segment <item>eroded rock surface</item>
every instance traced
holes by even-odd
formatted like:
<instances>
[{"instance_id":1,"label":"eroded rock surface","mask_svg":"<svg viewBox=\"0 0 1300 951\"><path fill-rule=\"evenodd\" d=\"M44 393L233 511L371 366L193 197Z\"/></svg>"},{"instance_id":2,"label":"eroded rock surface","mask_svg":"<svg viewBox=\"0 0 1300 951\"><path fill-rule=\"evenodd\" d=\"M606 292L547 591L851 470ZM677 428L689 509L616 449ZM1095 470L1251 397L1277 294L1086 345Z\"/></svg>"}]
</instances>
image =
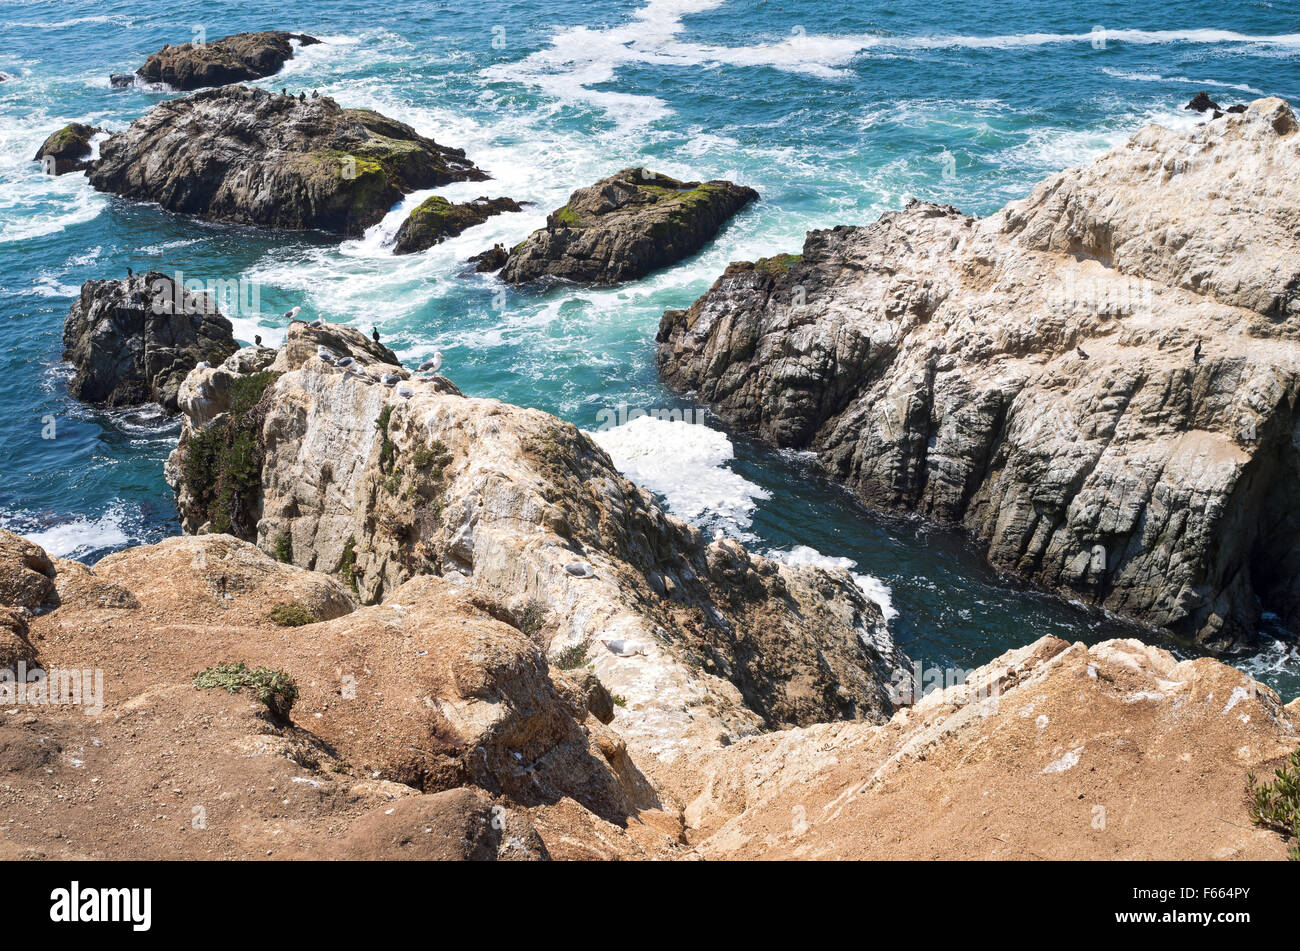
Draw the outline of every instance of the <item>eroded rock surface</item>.
<instances>
[{"instance_id":1,"label":"eroded rock surface","mask_svg":"<svg viewBox=\"0 0 1300 951\"><path fill-rule=\"evenodd\" d=\"M63 333L64 357L78 369L69 387L75 398L115 407L155 401L171 414L178 411L177 393L184 378L201 362L220 363L239 349L234 340L232 327L209 295L185 290L171 277L154 271L127 279L86 281L66 320Z\"/></svg>"},{"instance_id":2,"label":"eroded rock surface","mask_svg":"<svg viewBox=\"0 0 1300 951\"><path fill-rule=\"evenodd\" d=\"M547 835L559 851L611 850L621 857L668 856L680 848L680 815L658 807L658 794L631 762L619 738L588 711L564 673L549 666L540 648L512 626L490 616L462 591L439 578L416 578L381 606L361 608L338 580L274 560L250 544L225 535L179 538L110 555L92 569L50 559L34 546L7 534L0 538L0 580L44 568L63 597L27 622L43 670L102 671L101 694L83 693L77 703L26 703L0 720L0 799L8 818L0 835L0 855L11 857L367 858L535 859L548 857ZM253 691L195 686L196 672L234 662L285 673L298 691L287 718L275 717ZM27 583L0 588L5 608L42 596ZM306 622L280 627L276 609L288 605ZM93 592L116 587L128 597L111 604ZM556 830L539 836L534 821Z\"/></svg>"},{"instance_id":3,"label":"eroded rock surface","mask_svg":"<svg viewBox=\"0 0 1300 951\"><path fill-rule=\"evenodd\" d=\"M509 283L520 283L547 276L583 283L610 284L635 279L676 262L700 250L734 214L759 196L754 190L725 181L683 182L642 168L626 169L572 194L568 204L548 217L547 227L534 233L511 251L500 277Z\"/></svg>"},{"instance_id":4,"label":"eroded rock surface","mask_svg":"<svg viewBox=\"0 0 1300 951\"><path fill-rule=\"evenodd\" d=\"M1182 134L1151 126L1091 165L1057 174L989 219L975 220L948 206L917 202L868 226L809 232L802 254L733 265L689 311L667 311L659 331L661 373L676 388L695 392L725 419L779 446L814 449L828 473L878 509L912 511L969 528L998 567L1217 649L1251 643L1263 610L1300 630L1300 256L1300 133L1287 103L1268 99Z\"/></svg>"},{"instance_id":5,"label":"eroded rock surface","mask_svg":"<svg viewBox=\"0 0 1300 951\"><path fill-rule=\"evenodd\" d=\"M379 221L405 193L455 182L488 178L458 149L442 146L408 126L367 109L345 109L328 97L303 99L234 84L162 102L124 130L105 139L88 179L96 189L136 200L155 202L170 211L227 221L287 229L316 229L354 237Z\"/></svg>"},{"instance_id":6,"label":"eroded rock surface","mask_svg":"<svg viewBox=\"0 0 1300 951\"><path fill-rule=\"evenodd\" d=\"M264 31L236 34L211 42L168 45L149 56L135 74L146 82L161 83L183 91L242 82L269 76L279 71L295 52L295 42L299 47L319 44L320 40L307 35L280 31Z\"/></svg>"},{"instance_id":7,"label":"eroded rock surface","mask_svg":"<svg viewBox=\"0 0 1300 951\"><path fill-rule=\"evenodd\" d=\"M363 602L388 604L409 579L432 574L464 587L474 598L549 649L553 660L571 669L589 667L620 704L610 713L629 744L670 764L690 759L684 754L766 728L838 718L883 718L893 709L886 687L899 659L876 605L866 599L846 572L786 565L754 556L732 541L706 541L699 531L665 513L654 497L621 477L603 451L573 427L537 411L461 396L445 378L409 381L398 367L342 368L322 361L298 337L312 329L295 323L255 406L234 425L200 398L183 400L188 414L180 446L167 465L187 530L237 530L269 552L287 552L295 563L344 578ZM257 445L259 476L232 512L221 496L222 452L210 455L210 446L236 445L246 437ZM187 382L184 392L197 394L216 372L199 370ZM195 459L217 459L205 474Z\"/></svg>"},{"instance_id":8,"label":"eroded rock surface","mask_svg":"<svg viewBox=\"0 0 1300 951\"><path fill-rule=\"evenodd\" d=\"M398 229L393 249L394 254L408 254L425 250L449 238L454 237L498 214L522 211L522 205L507 197L493 198L481 197L469 202L455 204L440 196L432 196L416 207Z\"/></svg>"},{"instance_id":9,"label":"eroded rock surface","mask_svg":"<svg viewBox=\"0 0 1300 951\"><path fill-rule=\"evenodd\" d=\"M1180 662L1167 652L1132 640L1112 640L1090 647L1046 637L1003 655L970 675L965 683L927 694L883 726L851 723L826 724L748 739L713 756L700 796L686 808L689 839L706 858L821 859L1282 859L1287 847L1282 837L1251 822L1244 794L1247 773L1269 779L1299 742L1295 704L1284 708L1275 692L1211 658Z\"/></svg>"}]
</instances>

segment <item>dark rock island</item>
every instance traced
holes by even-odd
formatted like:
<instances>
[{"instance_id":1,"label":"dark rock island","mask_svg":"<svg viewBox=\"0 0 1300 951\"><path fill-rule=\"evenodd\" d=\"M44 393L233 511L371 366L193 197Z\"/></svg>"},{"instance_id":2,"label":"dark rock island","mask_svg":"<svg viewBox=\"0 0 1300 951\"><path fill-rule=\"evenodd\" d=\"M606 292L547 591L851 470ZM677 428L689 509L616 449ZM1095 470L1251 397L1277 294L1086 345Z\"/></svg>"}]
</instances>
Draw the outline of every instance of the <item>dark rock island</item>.
<instances>
[{"instance_id":1,"label":"dark rock island","mask_svg":"<svg viewBox=\"0 0 1300 951\"><path fill-rule=\"evenodd\" d=\"M759 195L754 190L725 181L684 182L641 168L627 169L573 193L568 204L550 215L546 228L537 231L511 251L501 275L506 282L521 283L548 276L589 284L610 284L636 279L699 251L731 217Z\"/></svg>"},{"instance_id":2,"label":"dark rock island","mask_svg":"<svg viewBox=\"0 0 1300 951\"><path fill-rule=\"evenodd\" d=\"M93 188L136 200L155 202L170 211L225 221L287 229L318 229L353 238L380 220L405 193L455 182L489 178L457 149L444 147L406 125L368 109L343 109L331 97L299 98L235 84L162 103L102 144L101 157L88 174Z\"/></svg>"}]
</instances>

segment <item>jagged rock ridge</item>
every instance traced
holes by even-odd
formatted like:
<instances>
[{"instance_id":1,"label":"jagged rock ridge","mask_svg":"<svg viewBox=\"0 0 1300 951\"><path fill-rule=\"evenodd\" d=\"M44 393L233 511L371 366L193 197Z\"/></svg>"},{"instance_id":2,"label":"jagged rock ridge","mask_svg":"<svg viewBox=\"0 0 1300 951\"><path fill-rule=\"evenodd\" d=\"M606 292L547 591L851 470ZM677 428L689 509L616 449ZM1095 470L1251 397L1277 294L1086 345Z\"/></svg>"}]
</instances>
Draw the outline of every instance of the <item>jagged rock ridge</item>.
<instances>
[{"instance_id":1,"label":"jagged rock ridge","mask_svg":"<svg viewBox=\"0 0 1300 951\"><path fill-rule=\"evenodd\" d=\"M869 226L809 232L802 254L733 265L689 311L668 311L660 324L658 361L664 378L678 389L694 391L725 419L779 446L814 449L826 470L873 507L917 512L970 529L994 565L1216 649L1251 643L1264 610L1300 630L1300 264L1300 133L1287 103L1270 98L1181 134L1150 126L1090 166L1056 174L988 220L976 220L946 206L918 202Z\"/></svg>"}]
</instances>

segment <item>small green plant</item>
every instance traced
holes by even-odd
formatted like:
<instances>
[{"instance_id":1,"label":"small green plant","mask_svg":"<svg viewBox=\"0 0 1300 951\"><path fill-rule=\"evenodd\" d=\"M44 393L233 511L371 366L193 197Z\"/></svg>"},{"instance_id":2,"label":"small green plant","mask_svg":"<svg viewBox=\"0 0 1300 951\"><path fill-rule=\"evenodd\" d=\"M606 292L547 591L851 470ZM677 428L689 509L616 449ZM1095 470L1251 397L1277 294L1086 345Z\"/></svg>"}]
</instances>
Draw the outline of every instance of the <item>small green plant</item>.
<instances>
[{"instance_id":1,"label":"small green plant","mask_svg":"<svg viewBox=\"0 0 1300 951\"><path fill-rule=\"evenodd\" d=\"M344 546L339 571L340 576L345 584L353 591L354 595L359 595L358 583L355 575L356 553L356 546L355 539L350 537Z\"/></svg>"},{"instance_id":2,"label":"small green plant","mask_svg":"<svg viewBox=\"0 0 1300 951\"><path fill-rule=\"evenodd\" d=\"M388 428L394 406L390 404L383 407L376 421L375 427L381 434L381 448L379 462L380 470L386 474L391 474L396 456L396 447L389 437Z\"/></svg>"},{"instance_id":3,"label":"small green plant","mask_svg":"<svg viewBox=\"0 0 1300 951\"><path fill-rule=\"evenodd\" d=\"M591 643L590 638L562 650L556 655L555 666L563 670L577 669L587 663Z\"/></svg>"},{"instance_id":4,"label":"small green plant","mask_svg":"<svg viewBox=\"0 0 1300 951\"><path fill-rule=\"evenodd\" d=\"M230 386L230 411L223 416L224 422L213 422L189 436L183 447L181 463L184 481L193 500L195 517L201 522L207 522L213 532L234 534L245 539L255 538L261 499L261 474L264 450L260 432L264 414L261 404L266 390L281 374L265 371L236 379Z\"/></svg>"},{"instance_id":5,"label":"small green plant","mask_svg":"<svg viewBox=\"0 0 1300 951\"><path fill-rule=\"evenodd\" d=\"M1300 749L1296 749L1277 771L1273 782L1257 783L1253 773L1248 775L1250 801L1249 805L1251 818L1257 824L1274 830L1291 839L1288 858L1293 861L1300 861Z\"/></svg>"},{"instance_id":6,"label":"small green plant","mask_svg":"<svg viewBox=\"0 0 1300 951\"><path fill-rule=\"evenodd\" d=\"M518 625L519 630L530 638L534 638L541 630L544 624L546 615L545 605L539 600L533 600L528 603L520 613Z\"/></svg>"},{"instance_id":7,"label":"small green plant","mask_svg":"<svg viewBox=\"0 0 1300 951\"><path fill-rule=\"evenodd\" d=\"M313 613L298 603L281 603L274 606L268 613L267 617L277 625L287 627L296 627L314 623L318 620Z\"/></svg>"},{"instance_id":8,"label":"small green plant","mask_svg":"<svg viewBox=\"0 0 1300 951\"><path fill-rule=\"evenodd\" d=\"M281 533L276 540L274 554L276 559L282 563L291 564L293 561L292 539L288 533Z\"/></svg>"},{"instance_id":9,"label":"small green plant","mask_svg":"<svg viewBox=\"0 0 1300 951\"><path fill-rule=\"evenodd\" d=\"M616 694L611 694L611 700L615 706L622 707L626 707L627 703L627 699L622 695L614 693Z\"/></svg>"},{"instance_id":10,"label":"small green plant","mask_svg":"<svg viewBox=\"0 0 1300 951\"><path fill-rule=\"evenodd\" d=\"M298 696L297 684L287 672L260 667L250 670L243 662L214 665L196 674L193 680L194 686L201 689L222 688L233 694L244 689L250 690L276 719L287 720L291 709Z\"/></svg>"}]
</instances>

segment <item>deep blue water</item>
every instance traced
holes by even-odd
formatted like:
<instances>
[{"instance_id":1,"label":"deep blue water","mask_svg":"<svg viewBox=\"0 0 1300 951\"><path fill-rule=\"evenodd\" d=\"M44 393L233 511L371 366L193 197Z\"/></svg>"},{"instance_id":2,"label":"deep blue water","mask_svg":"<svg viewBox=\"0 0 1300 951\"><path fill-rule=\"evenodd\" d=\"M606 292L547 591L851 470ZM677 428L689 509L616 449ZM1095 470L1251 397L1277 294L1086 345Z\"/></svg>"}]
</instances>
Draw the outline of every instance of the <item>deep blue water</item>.
<instances>
[{"instance_id":1,"label":"deep blue water","mask_svg":"<svg viewBox=\"0 0 1300 951\"><path fill-rule=\"evenodd\" d=\"M172 0L164 3L0 2L0 138L0 314L8 343L0 357L0 410L6 425L0 468L0 524L30 534L53 552L93 561L108 551L177 533L174 507L160 470L177 430L148 412L104 413L70 401L60 357L62 321L81 281L151 267L208 280L244 280L259 293L255 308L233 315L240 338L279 339L276 315L299 303L308 315L378 327L406 360L415 362L436 346L447 355L446 372L467 392L543 408L590 429L609 408L679 406L653 371L653 337L662 310L690 304L731 261L797 249L808 228L868 221L916 196L987 214L1059 168L1087 161L1149 121L1186 125L1196 120L1180 107L1201 88L1227 103L1273 94L1300 101L1300 10L1296 3L1112 2L825 3L814 0L678 0L477 2L291 2L272 5ZM526 213L502 216L425 254L396 259L386 249L401 210L360 242L207 225L93 193L81 176L45 177L30 159L46 134L74 119L118 129L171 93L108 88L108 73L132 70L160 45L189 40L200 27L209 39L248 29L301 30L325 39L260 86L319 91L403 119L443 143L461 147L496 180L442 189L454 201L486 193L536 202ZM923 664L968 667L1047 632L1091 641L1123 631L1119 625L998 580L957 536L861 512L840 492L811 476L807 461L749 445L701 438L688 466L668 466L659 487L672 507L756 546L845 559L889 589L895 636ZM650 278L615 290L509 290L463 269L462 260L496 241L513 245L581 184L636 163L686 178L728 177L756 187L763 197L701 255ZM1300 656L1280 646L1242 664L1290 697L1300 693ZM652 427L637 435L650 468L680 447Z\"/></svg>"}]
</instances>

